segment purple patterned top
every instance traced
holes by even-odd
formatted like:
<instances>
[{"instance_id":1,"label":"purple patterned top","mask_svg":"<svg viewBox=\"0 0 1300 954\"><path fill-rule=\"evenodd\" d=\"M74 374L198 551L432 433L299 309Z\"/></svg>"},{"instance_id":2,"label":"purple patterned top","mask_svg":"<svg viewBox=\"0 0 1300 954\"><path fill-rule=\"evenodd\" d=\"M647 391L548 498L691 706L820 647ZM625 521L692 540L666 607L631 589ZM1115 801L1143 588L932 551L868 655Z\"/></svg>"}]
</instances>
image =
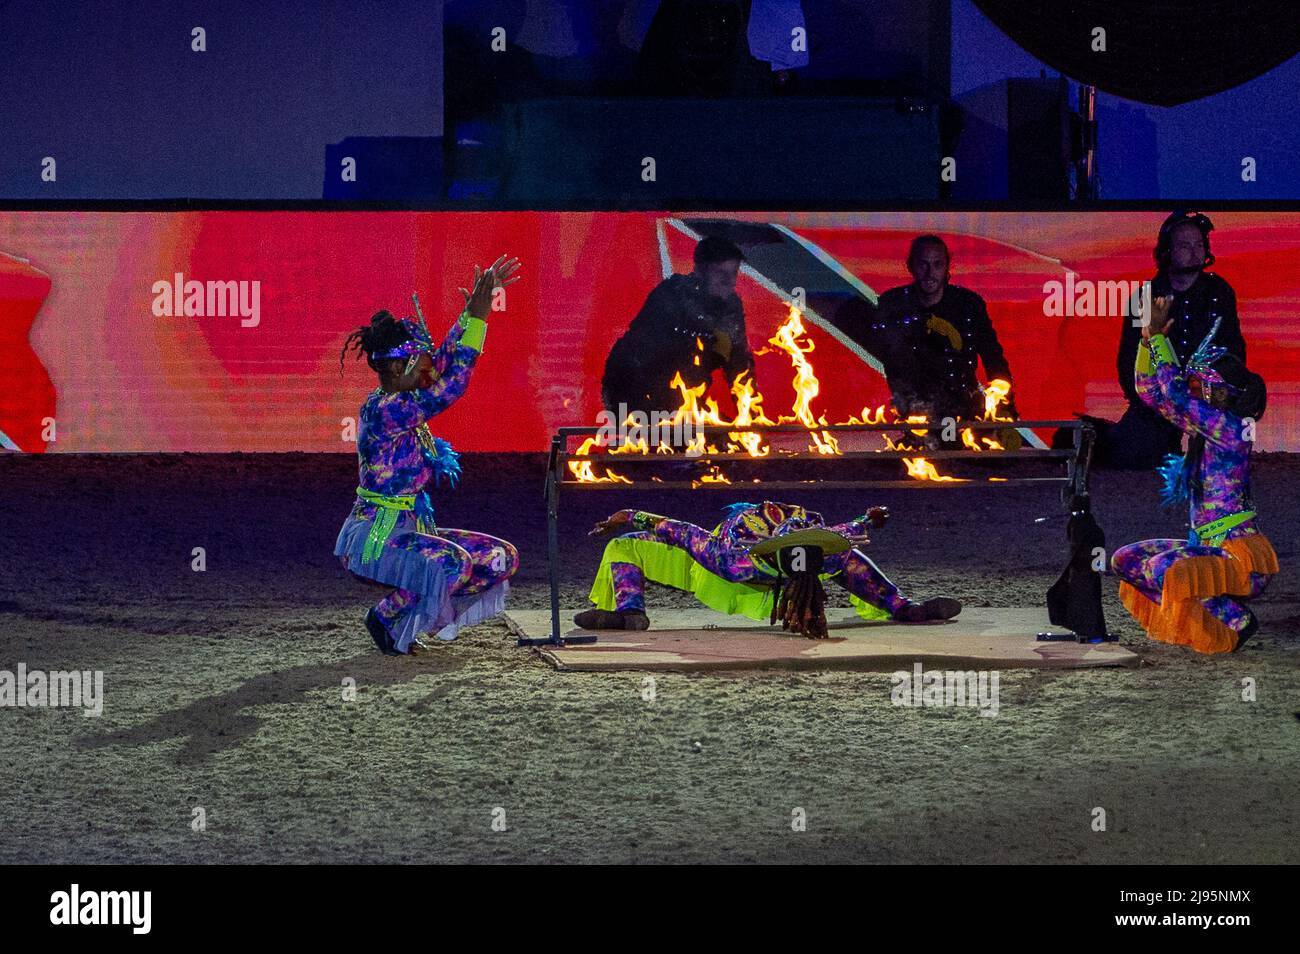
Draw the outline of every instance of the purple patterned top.
<instances>
[{"instance_id":1,"label":"purple patterned top","mask_svg":"<svg viewBox=\"0 0 1300 954\"><path fill-rule=\"evenodd\" d=\"M1186 433L1202 435L1207 440L1200 468L1201 494L1193 494L1190 510L1191 525L1197 527L1247 509L1252 509L1248 501L1250 441L1244 439L1242 418L1191 396L1186 371L1168 362L1157 363L1154 372L1144 371L1139 360L1135 381L1137 391L1144 402ZM1253 530L1253 520L1228 531L1229 538Z\"/></svg>"},{"instance_id":2,"label":"purple patterned top","mask_svg":"<svg viewBox=\"0 0 1300 954\"><path fill-rule=\"evenodd\" d=\"M462 325L455 321L437 352L432 353L434 382L429 388L390 393L377 388L369 395L360 410L358 432L359 485L367 490L387 495L408 495L418 493L433 478L433 469L417 433L417 428L446 409L466 392L471 371L480 353L477 349L461 344ZM374 519L377 509L375 505L357 498L351 516L362 519ZM411 516L404 512L401 516L403 523Z\"/></svg>"},{"instance_id":3,"label":"purple patterned top","mask_svg":"<svg viewBox=\"0 0 1300 954\"><path fill-rule=\"evenodd\" d=\"M755 575L769 575L774 572L764 566L754 565L749 554L749 549L761 541L811 527L821 527L846 536L859 536L865 534L870 526L870 518L865 514L841 524L826 525L822 515L798 505L769 501L760 503L733 504L728 508L729 514L703 544L709 562L724 578L732 580L748 579ZM695 535L707 533L693 524L664 518L656 524L653 534L658 540L690 550L689 542Z\"/></svg>"}]
</instances>

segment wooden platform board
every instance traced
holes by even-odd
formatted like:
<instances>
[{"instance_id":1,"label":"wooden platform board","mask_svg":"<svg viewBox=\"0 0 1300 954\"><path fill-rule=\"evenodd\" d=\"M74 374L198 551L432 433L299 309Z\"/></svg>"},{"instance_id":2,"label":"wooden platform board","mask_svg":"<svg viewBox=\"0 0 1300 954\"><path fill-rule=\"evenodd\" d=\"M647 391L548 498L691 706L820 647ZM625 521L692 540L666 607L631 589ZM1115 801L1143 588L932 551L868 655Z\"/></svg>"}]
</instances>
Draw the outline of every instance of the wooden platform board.
<instances>
[{"instance_id":1,"label":"wooden platform board","mask_svg":"<svg viewBox=\"0 0 1300 954\"><path fill-rule=\"evenodd\" d=\"M928 667L968 669L1067 668L1138 665L1139 656L1116 643L1086 644L1035 640L1037 632L1062 631L1049 625L1045 608L967 608L955 620L920 624L863 621L850 609L827 610L831 639L812 641L742 617L730 617L702 608L654 610L651 614L652 629L643 632L597 631L597 644L542 648L538 651L559 670L608 671L626 670L671 671L762 669L827 669L887 671L910 668L917 661ZM550 636L549 610L510 610L505 618L516 634L529 637ZM562 633L581 632L571 623L575 609L561 611Z\"/></svg>"}]
</instances>

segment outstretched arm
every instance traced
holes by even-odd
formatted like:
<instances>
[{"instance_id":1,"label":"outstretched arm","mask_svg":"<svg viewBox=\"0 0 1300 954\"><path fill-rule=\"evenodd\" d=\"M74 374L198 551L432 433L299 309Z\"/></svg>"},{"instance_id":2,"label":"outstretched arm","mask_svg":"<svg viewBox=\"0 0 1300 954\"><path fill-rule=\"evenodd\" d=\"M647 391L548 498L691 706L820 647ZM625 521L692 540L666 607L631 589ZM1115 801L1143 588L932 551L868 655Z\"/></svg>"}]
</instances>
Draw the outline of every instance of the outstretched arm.
<instances>
[{"instance_id":1,"label":"outstretched arm","mask_svg":"<svg viewBox=\"0 0 1300 954\"><path fill-rule=\"evenodd\" d=\"M869 530L883 528L889 517L889 512L887 508L881 507L873 507L863 514L843 523L830 526L826 528L850 539L859 546L869 543Z\"/></svg>"},{"instance_id":2,"label":"outstretched arm","mask_svg":"<svg viewBox=\"0 0 1300 954\"><path fill-rule=\"evenodd\" d=\"M683 550L709 572L728 580L744 579L754 571L753 565L746 552L727 548L718 536L694 524L649 513L627 509L620 511L597 523L591 532L593 536L639 532L647 533L657 541Z\"/></svg>"},{"instance_id":3,"label":"outstretched arm","mask_svg":"<svg viewBox=\"0 0 1300 954\"><path fill-rule=\"evenodd\" d=\"M435 377L430 387L384 394L377 402L380 428L385 433L399 432L417 427L446 409L467 391L471 371L480 353L486 328L485 322L462 315L452 326L434 357Z\"/></svg>"},{"instance_id":4,"label":"outstretched arm","mask_svg":"<svg viewBox=\"0 0 1300 954\"><path fill-rule=\"evenodd\" d=\"M476 265L472 290L460 289L465 299L465 309L448 331L441 344L432 354L434 381L429 387L387 394L379 400L381 429L387 432L407 430L418 426L443 411L463 395L467 389L471 371L484 347L487 326L485 319L496 291L518 280L514 274L520 266L518 260L503 255L484 272Z\"/></svg>"},{"instance_id":5,"label":"outstretched arm","mask_svg":"<svg viewBox=\"0 0 1300 954\"><path fill-rule=\"evenodd\" d=\"M1153 301L1151 322L1143 329L1143 339L1138 346L1135 367L1135 386L1140 397L1163 417L1184 431L1199 434L1211 443L1225 448L1240 449L1248 444L1241 432L1237 418L1193 396L1190 392L1187 375L1179 365L1173 347L1164 333L1168 326L1168 310L1171 299L1161 298Z\"/></svg>"}]
</instances>

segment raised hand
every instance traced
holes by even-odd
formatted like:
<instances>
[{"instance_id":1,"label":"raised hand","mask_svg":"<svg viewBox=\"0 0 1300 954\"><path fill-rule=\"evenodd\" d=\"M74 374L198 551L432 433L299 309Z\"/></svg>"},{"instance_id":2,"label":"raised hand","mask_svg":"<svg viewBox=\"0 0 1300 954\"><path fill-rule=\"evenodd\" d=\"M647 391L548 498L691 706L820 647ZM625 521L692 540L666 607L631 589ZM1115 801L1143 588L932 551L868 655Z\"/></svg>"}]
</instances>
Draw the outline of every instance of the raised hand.
<instances>
[{"instance_id":1,"label":"raised hand","mask_svg":"<svg viewBox=\"0 0 1300 954\"><path fill-rule=\"evenodd\" d=\"M465 309L473 316L481 319L486 317L491 307L493 294L497 288L503 288L518 280L520 276L514 274L520 267L519 259L513 257L509 258L503 254L485 272L475 265L472 289L459 288L465 300Z\"/></svg>"},{"instance_id":2,"label":"raised hand","mask_svg":"<svg viewBox=\"0 0 1300 954\"><path fill-rule=\"evenodd\" d=\"M1173 297L1167 296L1152 298L1150 309L1150 318L1142 327L1142 336L1147 339L1157 335L1166 334L1172 322L1169 312L1173 301Z\"/></svg>"},{"instance_id":3,"label":"raised hand","mask_svg":"<svg viewBox=\"0 0 1300 954\"><path fill-rule=\"evenodd\" d=\"M629 509L625 509L616 512L606 519L597 522L589 533L589 536L596 537L619 534L630 532L634 529L632 521L635 512Z\"/></svg>"}]
</instances>

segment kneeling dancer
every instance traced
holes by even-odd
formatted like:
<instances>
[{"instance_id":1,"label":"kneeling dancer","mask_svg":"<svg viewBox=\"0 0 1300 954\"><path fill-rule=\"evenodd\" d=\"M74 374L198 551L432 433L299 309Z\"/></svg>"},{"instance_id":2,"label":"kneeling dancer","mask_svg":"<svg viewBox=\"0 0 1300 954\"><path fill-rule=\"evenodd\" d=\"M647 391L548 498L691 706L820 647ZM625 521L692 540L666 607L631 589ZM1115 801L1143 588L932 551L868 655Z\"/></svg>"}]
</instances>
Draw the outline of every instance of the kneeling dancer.
<instances>
[{"instance_id":1,"label":"kneeling dancer","mask_svg":"<svg viewBox=\"0 0 1300 954\"><path fill-rule=\"evenodd\" d=\"M732 503L724 520L711 532L693 524L642 511L622 510L597 523L590 535L620 534L608 542L590 597L596 608L579 613L574 620L581 628L646 630L650 626L643 595L646 579L694 594L700 602L716 611L774 622L779 614L785 628L816 638L826 635L820 579L831 579L849 591L851 603L863 618L918 622L953 618L962 610L959 601L949 598L934 598L918 604L906 598L859 548L867 544L867 528L883 526L889 512L878 507L844 524L826 525L820 514L791 503ZM783 576L776 565L775 550L782 544L804 543L821 548L826 555L820 573Z\"/></svg>"},{"instance_id":2,"label":"kneeling dancer","mask_svg":"<svg viewBox=\"0 0 1300 954\"><path fill-rule=\"evenodd\" d=\"M518 552L511 543L486 534L436 526L428 487L444 478L454 486L461 473L458 456L447 441L431 436L427 421L447 408L465 392L472 369L482 349L493 291L511 283L519 262L502 258L482 274L476 266L472 292L462 289L466 307L440 344L431 339L416 301L418 322L382 311L347 338L342 356L353 346L379 376L379 385L363 403L358 420L359 485L354 505L337 538L334 553L353 576L395 588L365 615L365 624L376 646L386 654L410 654L423 634L434 631L440 640L455 640L460 628L492 617L504 609L509 579L518 569Z\"/></svg>"},{"instance_id":3,"label":"kneeling dancer","mask_svg":"<svg viewBox=\"0 0 1300 954\"><path fill-rule=\"evenodd\" d=\"M1135 381L1140 398L1188 435L1187 451L1183 459L1171 454L1163 468L1165 504L1189 501L1191 530L1187 539L1152 539L1130 544L1115 552L1111 567L1121 578L1120 599L1151 638L1212 654L1237 650L1258 628L1258 622L1244 602L1261 594L1279 568L1276 553L1260 529L1250 493L1249 462L1254 422L1262 416L1267 398L1264 381L1223 348L1212 345L1218 321L1182 369L1166 335L1170 298L1156 299L1137 354Z\"/></svg>"}]
</instances>

